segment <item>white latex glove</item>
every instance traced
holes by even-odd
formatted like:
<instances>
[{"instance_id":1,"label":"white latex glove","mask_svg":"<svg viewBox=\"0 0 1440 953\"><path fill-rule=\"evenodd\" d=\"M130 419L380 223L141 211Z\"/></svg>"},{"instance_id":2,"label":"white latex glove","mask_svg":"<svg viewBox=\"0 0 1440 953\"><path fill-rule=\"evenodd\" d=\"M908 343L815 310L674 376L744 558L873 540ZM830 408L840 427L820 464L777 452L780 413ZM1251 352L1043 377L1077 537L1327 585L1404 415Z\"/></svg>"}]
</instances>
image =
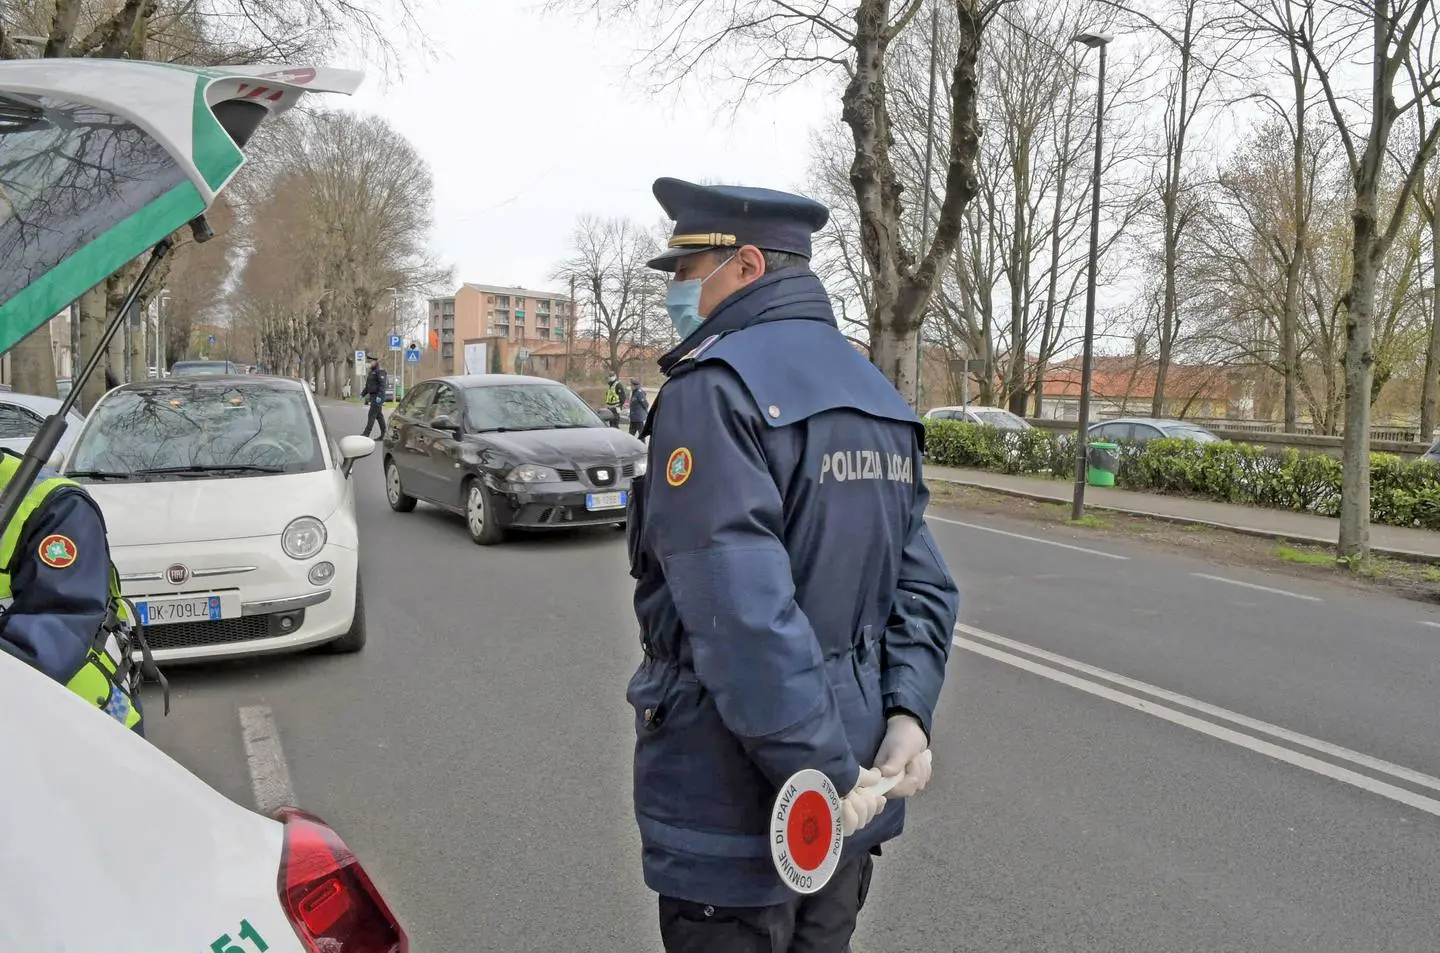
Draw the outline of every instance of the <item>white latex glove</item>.
<instances>
[{"instance_id":1,"label":"white latex glove","mask_svg":"<svg viewBox=\"0 0 1440 953\"><path fill-rule=\"evenodd\" d=\"M928 749L929 743L925 733L916 719L910 715L898 714L890 717L887 722L887 732L875 757L874 767L884 777L899 776ZM898 783L889 796L898 798L914 792L896 793L910 782L906 779ZM928 783L930 767L926 764L924 781Z\"/></svg>"},{"instance_id":2,"label":"white latex glove","mask_svg":"<svg viewBox=\"0 0 1440 953\"><path fill-rule=\"evenodd\" d=\"M842 800L842 833L846 838L866 826L872 819L883 811L885 804L885 795L872 793L871 787L880 781L882 776L878 770L862 768L856 785Z\"/></svg>"},{"instance_id":3,"label":"white latex glove","mask_svg":"<svg viewBox=\"0 0 1440 953\"><path fill-rule=\"evenodd\" d=\"M886 795L887 799L898 799L905 798L917 793L925 788L932 776L932 754L928 748L907 764L902 778Z\"/></svg>"}]
</instances>

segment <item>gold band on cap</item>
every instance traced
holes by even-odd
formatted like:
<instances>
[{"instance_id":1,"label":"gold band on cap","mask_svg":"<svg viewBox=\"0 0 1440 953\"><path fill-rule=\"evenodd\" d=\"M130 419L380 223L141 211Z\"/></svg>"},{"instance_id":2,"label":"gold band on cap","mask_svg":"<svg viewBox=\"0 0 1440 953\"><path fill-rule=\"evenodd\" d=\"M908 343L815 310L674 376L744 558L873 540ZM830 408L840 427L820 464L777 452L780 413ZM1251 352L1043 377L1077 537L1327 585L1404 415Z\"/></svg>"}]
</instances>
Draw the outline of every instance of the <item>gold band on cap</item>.
<instances>
[{"instance_id":1,"label":"gold band on cap","mask_svg":"<svg viewBox=\"0 0 1440 953\"><path fill-rule=\"evenodd\" d=\"M675 235L670 238L668 244L669 248L692 247L727 247L735 245L737 241L736 236L728 234L716 233Z\"/></svg>"}]
</instances>

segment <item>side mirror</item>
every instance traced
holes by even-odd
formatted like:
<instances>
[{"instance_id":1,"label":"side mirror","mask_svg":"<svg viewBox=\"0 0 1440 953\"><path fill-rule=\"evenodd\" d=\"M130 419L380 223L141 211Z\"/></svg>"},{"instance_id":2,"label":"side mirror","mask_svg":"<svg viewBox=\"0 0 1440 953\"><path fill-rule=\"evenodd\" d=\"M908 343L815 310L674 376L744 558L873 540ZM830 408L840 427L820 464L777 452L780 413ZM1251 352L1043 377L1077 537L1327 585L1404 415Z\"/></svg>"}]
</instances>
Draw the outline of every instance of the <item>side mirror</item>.
<instances>
[{"instance_id":1,"label":"side mirror","mask_svg":"<svg viewBox=\"0 0 1440 953\"><path fill-rule=\"evenodd\" d=\"M375 451L375 441L371 438L359 435L347 435L339 440L339 449L342 460L341 468L343 475L348 478L356 460L369 456Z\"/></svg>"},{"instance_id":2,"label":"side mirror","mask_svg":"<svg viewBox=\"0 0 1440 953\"><path fill-rule=\"evenodd\" d=\"M435 417L427 425L433 429L451 432L459 436L461 429L459 423L454 416L447 414L443 414Z\"/></svg>"}]
</instances>

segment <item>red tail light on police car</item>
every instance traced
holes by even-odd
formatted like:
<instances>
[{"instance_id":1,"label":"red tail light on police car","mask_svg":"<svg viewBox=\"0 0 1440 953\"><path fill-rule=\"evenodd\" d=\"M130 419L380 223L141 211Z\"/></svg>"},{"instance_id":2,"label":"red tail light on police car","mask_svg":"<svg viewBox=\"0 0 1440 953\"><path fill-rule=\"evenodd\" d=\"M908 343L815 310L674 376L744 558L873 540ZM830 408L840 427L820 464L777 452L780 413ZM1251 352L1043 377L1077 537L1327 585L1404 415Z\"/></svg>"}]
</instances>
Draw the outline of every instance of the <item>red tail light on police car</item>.
<instances>
[{"instance_id":1,"label":"red tail light on police car","mask_svg":"<svg viewBox=\"0 0 1440 953\"><path fill-rule=\"evenodd\" d=\"M284 825L284 842L278 884L281 904L308 953L409 953L408 937L359 862L335 831L315 816L294 808L283 808L276 816Z\"/></svg>"}]
</instances>

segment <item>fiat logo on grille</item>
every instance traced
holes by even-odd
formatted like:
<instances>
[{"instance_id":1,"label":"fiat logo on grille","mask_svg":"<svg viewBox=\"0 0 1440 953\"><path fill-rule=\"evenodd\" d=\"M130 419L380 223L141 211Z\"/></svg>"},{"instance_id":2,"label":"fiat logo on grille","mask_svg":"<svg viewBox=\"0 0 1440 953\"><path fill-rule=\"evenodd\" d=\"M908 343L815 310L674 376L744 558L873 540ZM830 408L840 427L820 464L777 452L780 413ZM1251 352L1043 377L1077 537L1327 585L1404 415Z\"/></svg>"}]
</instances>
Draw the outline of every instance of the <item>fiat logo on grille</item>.
<instances>
[{"instance_id":1,"label":"fiat logo on grille","mask_svg":"<svg viewBox=\"0 0 1440 953\"><path fill-rule=\"evenodd\" d=\"M177 585L183 584L189 579L191 574L189 569L185 566L181 564L176 564L167 568L166 573L166 579L171 583Z\"/></svg>"}]
</instances>

